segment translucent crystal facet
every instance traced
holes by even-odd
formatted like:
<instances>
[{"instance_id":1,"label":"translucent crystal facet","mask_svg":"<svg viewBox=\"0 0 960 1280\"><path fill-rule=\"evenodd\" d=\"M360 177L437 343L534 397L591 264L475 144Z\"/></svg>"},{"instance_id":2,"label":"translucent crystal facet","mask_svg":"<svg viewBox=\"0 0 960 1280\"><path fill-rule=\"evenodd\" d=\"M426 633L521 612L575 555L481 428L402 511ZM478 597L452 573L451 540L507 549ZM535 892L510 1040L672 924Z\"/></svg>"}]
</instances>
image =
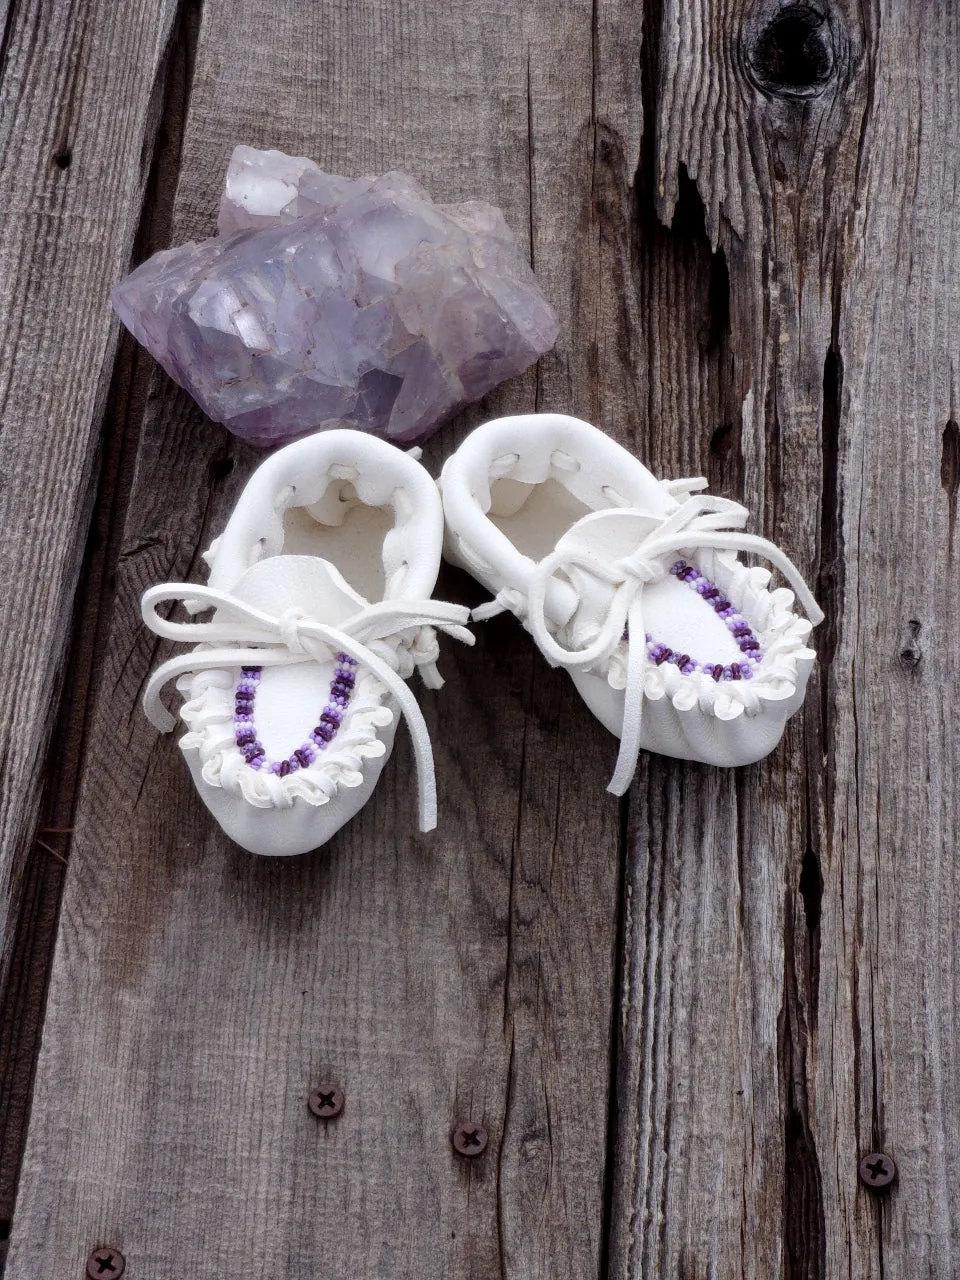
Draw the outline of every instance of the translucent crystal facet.
<instances>
[{"instance_id":1,"label":"translucent crystal facet","mask_svg":"<svg viewBox=\"0 0 960 1280\"><path fill-rule=\"evenodd\" d=\"M114 290L113 303L124 324L210 416L253 444L274 445L326 426L354 426L402 443L422 440L459 409L527 368L557 341L558 321L498 208L481 201L436 206L416 181L396 171L374 179L349 179L325 173L309 160L238 146L228 171L217 237L155 254Z\"/></svg>"}]
</instances>

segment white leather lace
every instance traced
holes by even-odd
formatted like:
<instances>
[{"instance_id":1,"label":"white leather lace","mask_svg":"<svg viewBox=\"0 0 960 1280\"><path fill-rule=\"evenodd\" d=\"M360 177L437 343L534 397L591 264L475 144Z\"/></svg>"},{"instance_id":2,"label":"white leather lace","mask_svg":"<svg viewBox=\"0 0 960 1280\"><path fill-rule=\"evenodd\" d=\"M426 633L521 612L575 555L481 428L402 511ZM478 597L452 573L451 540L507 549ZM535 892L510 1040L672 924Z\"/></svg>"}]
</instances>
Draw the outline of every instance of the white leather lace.
<instances>
[{"instance_id":1,"label":"white leather lace","mask_svg":"<svg viewBox=\"0 0 960 1280\"><path fill-rule=\"evenodd\" d=\"M634 508L619 508L609 516L635 524L638 517L657 523L630 554L611 563L586 550L558 550L538 562L528 584L526 599L509 588L472 614L478 620L509 609L519 613L550 664L584 672L605 666L627 633L626 685L621 743L615 771L607 789L618 796L627 791L636 769L641 742L646 646L643 606L644 587L667 576L675 555L697 549L755 553L772 563L790 583L811 622L822 622L823 614L797 568L775 544L760 536L739 532L750 515L747 509L734 501L707 495L688 496L673 513L664 517ZM569 568L582 569L614 589L608 612L595 638L583 648L572 650L557 642L549 627L546 611L547 589L554 575ZM706 482L682 481L687 490ZM575 522L568 534L591 517ZM566 573L566 584L572 587L573 579Z\"/></svg>"},{"instance_id":2,"label":"white leather lace","mask_svg":"<svg viewBox=\"0 0 960 1280\"><path fill-rule=\"evenodd\" d=\"M463 624L470 618L466 607L428 599L387 601L366 605L334 627L293 608L276 617L243 602L226 591L192 584L162 584L147 590L142 599L142 616L147 626L158 635L171 640L211 646L164 662L150 677L143 696L143 707L153 726L166 733L177 723L160 701L161 689L171 680L184 674L225 667L288 665L312 661L324 662L341 650L377 676L395 698L408 725L416 762L421 830L428 831L436 826L436 787L432 749L425 720L398 667L405 662L407 675L418 668L427 687L437 688L443 683L436 666L438 651L435 628L468 645L475 639ZM208 622L174 622L156 613L159 605L178 600L189 600L192 608L216 608L216 615ZM400 634L415 628L415 637L408 644Z\"/></svg>"}]
</instances>

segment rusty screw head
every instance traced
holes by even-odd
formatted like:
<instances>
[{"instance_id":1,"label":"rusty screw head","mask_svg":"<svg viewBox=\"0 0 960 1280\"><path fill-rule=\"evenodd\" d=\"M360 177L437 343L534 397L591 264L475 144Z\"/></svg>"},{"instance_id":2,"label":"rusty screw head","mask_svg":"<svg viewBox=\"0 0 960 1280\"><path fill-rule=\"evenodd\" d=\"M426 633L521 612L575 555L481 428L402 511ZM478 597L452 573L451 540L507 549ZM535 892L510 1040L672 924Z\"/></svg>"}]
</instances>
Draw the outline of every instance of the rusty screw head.
<instances>
[{"instance_id":1,"label":"rusty screw head","mask_svg":"<svg viewBox=\"0 0 960 1280\"><path fill-rule=\"evenodd\" d=\"M86 1275L92 1280L116 1280L123 1275L125 1268L125 1258L119 1250L109 1247L101 1247L91 1253L86 1264Z\"/></svg>"},{"instance_id":2,"label":"rusty screw head","mask_svg":"<svg viewBox=\"0 0 960 1280\"><path fill-rule=\"evenodd\" d=\"M473 1158L481 1155L486 1148L488 1141L488 1132L482 1125L472 1124L461 1124L454 1131L452 1135L452 1143L455 1150L458 1154L466 1158Z\"/></svg>"},{"instance_id":3,"label":"rusty screw head","mask_svg":"<svg viewBox=\"0 0 960 1280\"><path fill-rule=\"evenodd\" d=\"M860 1179L867 1188L876 1191L881 1191L891 1186L897 1175L897 1170L894 1160L884 1152L874 1152L866 1155L860 1160L858 1170Z\"/></svg>"},{"instance_id":4,"label":"rusty screw head","mask_svg":"<svg viewBox=\"0 0 960 1280\"><path fill-rule=\"evenodd\" d=\"M342 1112L344 1105L344 1093L338 1086L328 1083L322 1083L313 1089L309 1097L308 1106L313 1115L321 1119L328 1120L337 1116Z\"/></svg>"}]
</instances>

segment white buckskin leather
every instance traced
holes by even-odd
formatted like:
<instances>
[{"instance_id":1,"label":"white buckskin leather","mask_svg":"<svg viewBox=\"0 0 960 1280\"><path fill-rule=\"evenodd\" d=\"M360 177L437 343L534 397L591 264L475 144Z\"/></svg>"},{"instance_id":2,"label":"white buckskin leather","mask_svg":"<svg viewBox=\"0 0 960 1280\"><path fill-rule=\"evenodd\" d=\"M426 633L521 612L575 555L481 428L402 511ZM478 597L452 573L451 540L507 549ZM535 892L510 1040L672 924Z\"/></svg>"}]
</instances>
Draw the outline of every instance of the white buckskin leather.
<instances>
[{"instance_id":1,"label":"white buckskin leather","mask_svg":"<svg viewBox=\"0 0 960 1280\"><path fill-rule=\"evenodd\" d=\"M567 668L589 708L622 743L610 790L623 795L633 777L640 748L720 766L737 766L761 759L778 743L788 718L800 706L815 655L805 641L823 615L797 569L775 544L742 530L749 513L738 503L700 493L706 480L658 481L636 458L588 423L557 413L501 418L477 428L445 463L440 480L446 524L445 555L475 575L493 594L493 601L473 611L478 621L506 610L518 616L550 664ZM742 565L737 553L752 553L772 563L793 587L770 590L771 572ZM807 617L793 612L798 597Z\"/></svg>"},{"instance_id":2,"label":"white buckskin leather","mask_svg":"<svg viewBox=\"0 0 960 1280\"><path fill-rule=\"evenodd\" d=\"M167 660L151 677L144 694L145 712L158 729L169 731L176 721L159 700L162 687L173 678L184 698L179 714L189 730L179 742L199 793L226 833L246 850L265 855L295 855L323 845L368 799L392 748L398 716L407 719L417 767L420 823L425 832L436 826L436 793L431 746L423 716L405 681L418 669L428 687L439 688L437 630L471 644L467 608L431 600L441 557L442 511L434 483L415 459L377 438L350 429L319 433L278 450L257 469L239 498L225 530L206 554L210 585L164 584L146 591L142 605L144 621L159 636L196 645L188 654ZM173 622L157 608L178 599L192 615L213 609L209 621Z\"/></svg>"}]
</instances>

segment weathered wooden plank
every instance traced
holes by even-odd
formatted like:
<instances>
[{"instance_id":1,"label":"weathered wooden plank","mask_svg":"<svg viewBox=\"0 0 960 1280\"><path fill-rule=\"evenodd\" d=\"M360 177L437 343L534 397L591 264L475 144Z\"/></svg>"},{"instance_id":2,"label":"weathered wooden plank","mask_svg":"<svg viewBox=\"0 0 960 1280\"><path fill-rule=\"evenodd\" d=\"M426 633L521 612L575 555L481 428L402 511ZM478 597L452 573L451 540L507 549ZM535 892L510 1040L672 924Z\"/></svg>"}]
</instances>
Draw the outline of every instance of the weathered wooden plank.
<instances>
[{"instance_id":1,"label":"weathered wooden plank","mask_svg":"<svg viewBox=\"0 0 960 1280\"><path fill-rule=\"evenodd\" d=\"M166 43L176 7L173 0L140 0L136 3L18 4L7 7L3 34L0 97L0 461L3 473L0 507L4 536L0 553L0 621L5 639L0 694L5 713L0 722L0 988L8 967L26 852L33 839L43 760L56 707L67 636L93 494L98 434L116 328L108 307L109 286L130 255L149 159Z\"/></svg>"},{"instance_id":2,"label":"weathered wooden plank","mask_svg":"<svg viewBox=\"0 0 960 1280\"><path fill-rule=\"evenodd\" d=\"M98 498L79 590L62 703L48 759L37 836L26 864L10 965L0 1007L0 1239L7 1240L25 1137L61 896L92 690L97 686L100 655L107 635L111 605L110 581L117 555L114 512L128 490L137 435L153 365L129 336L121 340L100 438ZM163 127L158 136L133 253L136 260L167 240L182 136L184 87L189 77L191 49L195 46L194 11L189 3L180 8L164 79Z\"/></svg>"},{"instance_id":3,"label":"weathered wooden plank","mask_svg":"<svg viewBox=\"0 0 960 1280\"><path fill-rule=\"evenodd\" d=\"M955 398L957 309L958 25L952 5L720 5L713 3L665 5L661 23L648 22L645 76L656 101L657 141L639 175L635 254L648 319L637 352L637 381L647 389L651 453L670 471L702 470L761 513L762 526L812 573L829 617L819 633L820 679L784 746L764 765L728 776L650 759L636 790L632 824L612 1256L614 1276L945 1277L957 1273L960 1066L957 1053L957 644L953 530L958 476ZM880 1147L898 1159L901 1183L884 1203L857 1186L858 1155Z\"/></svg>"},{"instance_id":4,"label":"weathered wooden plank","mask_svg":"<svg viewBox=\"0 0 960 1280\"><path fill-rule=\"evenodd\" d=\"M618 806L602 792L614 745L508 621L487 627L473 653L445 653L446 689L423 698L438 752L441 830L417 837L404 743L369 806L322 855L276 864L238 853L219 838L191 789L172 742L157 740L135 705L157 652L137 623L137 597L149 583L190 573L256 460L158 379L146 419L117 571L115 616L90 733L8 1275L69 1274L95 1243L122 1247L132 1274L343 1276L585 1277L600 1274L620 831ZM404 166L443 199L479 193L495 199L529 242L539 273L562 314L566 335L557 353L467 418L541 406L610 413L623 433L620 279L629 267L598 221L594 190L621 198L605 179L604 131L616 132L620 168L635 164L640 113L620 96L639 48L639 26L581 3L508 6L301 2L280 7L210 0L205 4L174 224L175 239L209 231L228 151L239 140L305 153L346 173ZM487 1156L468 1167L451 1154L449 1132L461 1116L484 1121L492 1134ZM348 1096L343 1117L323 1129L305 1109L310 1085L332 1075ZM433 468L468 422L427 450ZM451 592L470 588L453 572L443 580ZM624 200L606 216L627 220Z\"/></svg>"}]
</instances>

